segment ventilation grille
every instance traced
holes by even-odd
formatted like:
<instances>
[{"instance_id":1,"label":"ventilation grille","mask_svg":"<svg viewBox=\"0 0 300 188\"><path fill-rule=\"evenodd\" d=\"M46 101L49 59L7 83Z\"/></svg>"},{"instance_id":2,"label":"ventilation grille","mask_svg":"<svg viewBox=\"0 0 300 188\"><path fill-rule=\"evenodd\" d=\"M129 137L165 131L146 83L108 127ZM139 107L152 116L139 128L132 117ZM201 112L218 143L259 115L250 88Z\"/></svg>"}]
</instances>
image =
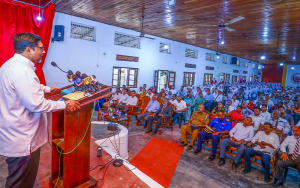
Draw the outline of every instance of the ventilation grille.
<instances>
[{"instance_id":1,"label":"ventilation grille","mask_svg":"<svg viewBox=\"0 0 300 188\"><path fill-rule=\"evenodd\" d=\"M159 50L159 52L166 53L170 54L170 44L160 43Z\"/></svg>"},{"instance_id":2,"label":"ventilation grille","mask_svg":"<svg viewBox=\"0 0 300 188\"><path fill-rule=\"evenodd\" d=\"M96 41L95 38L95 27L83 25L78 23L73 23L72 21L71 26L71 38L75 38L80 39L91 41Z\"/></svg>"},{"instance_id":3,"label":"ventilation grille","mask_svg":"<svg viewBox=\"0 0 300 188\"><path fill-rule=\"evenodd\" d=\"M185 57L196 58L197 60L197 50L194 50L186 48L185 53Z\"/></svg>"},{"instance_id":4,"label":"ventilation grille","mask_svg":"<svg viewBox=\"0 0 300 188\"><path fill-rule=\"evenodd\" d=\"M115 33L115 45L119 45L121 46L135 48L140 49L140 39L141 38L132 36L119 33Z\"/></svg>"}]
</instances>

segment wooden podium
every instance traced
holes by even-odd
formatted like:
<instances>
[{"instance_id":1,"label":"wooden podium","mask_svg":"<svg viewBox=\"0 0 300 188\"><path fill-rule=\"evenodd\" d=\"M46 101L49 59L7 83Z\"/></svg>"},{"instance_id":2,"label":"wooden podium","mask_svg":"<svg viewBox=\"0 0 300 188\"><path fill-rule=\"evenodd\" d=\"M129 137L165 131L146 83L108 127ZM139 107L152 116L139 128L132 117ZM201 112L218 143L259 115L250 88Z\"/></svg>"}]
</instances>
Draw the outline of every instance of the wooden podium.
<instances>
[{"instance_id":1,"label":"wooden podium","mask_svg":"<svg viewBox=\"0 0 300 188\"><path fill-rule=\"evenodd\" d=\"M101 90L83 98L77 100L80 104L81 109L73 112L66 110L58 111L52 113L52 165L50 181L50 186L53 187L70 188L76 187L81 188L97 187L96 180L89 175L90 169L90 149L91 127L90 123L95 101L110 95L112 86L102 86ZM74 85L71 85L45 95L45 98L56 101L63 97L62 90L72 87ZM62 152L68 154L60 154L57 149ZM60 160L60 168L59 165L59 158ZM59 176L60 174L59 181L57 181ZM79 143L81 144L77 147L76 147Z\"/></svg>"}]
</instances>

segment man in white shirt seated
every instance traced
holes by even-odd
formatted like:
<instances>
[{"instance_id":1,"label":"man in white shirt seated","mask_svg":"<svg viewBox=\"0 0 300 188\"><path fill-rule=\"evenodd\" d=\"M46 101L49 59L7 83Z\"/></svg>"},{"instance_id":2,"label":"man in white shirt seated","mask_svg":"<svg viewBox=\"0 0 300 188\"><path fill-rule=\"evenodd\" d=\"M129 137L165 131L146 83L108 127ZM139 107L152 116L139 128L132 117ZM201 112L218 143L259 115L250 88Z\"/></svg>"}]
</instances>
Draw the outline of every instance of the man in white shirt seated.
<instances>
[{"instance_id":1,"label":"man in white shirt seated","mask_svg":"<svg viewBox=\"0 0 300 188\"><path fill-rule=\"evenodd\" d=\"M173 94L171 100L168 102L172 105L175 106L176 101L177 103L176 94Z\"/></svg>"},{"instance_id":2,"label":"man in white shirt seated","mask_svg":"<svg viewBox=\"0 0 300 188\"><path fill-rule=\"evenodd\" d=\"M140 86L139 91L138 90L137 94L142 94L143 92L143 88L144 87Z\"/></svg>"},{"instance_id":3,"label":"man in white shirt seated","mask_svg":"<svg viewBox=\"0 0 300 188\"><path fill-rule=\"evenodd\" d=\"M175 102L175 109L172 120L172 125L176 119L179 125L179 128L181 128L182 122L182 116L184 116L184 115L187 110L186 102L182 100L182 99L179 95L177 98L177 102Z\"/></svg>"},{"instance_id":4,"label":"man in white shirt seated","mask_svg":"<svg viewBox=\"0 0 300 188\"><path fill-rule=\"evenodd\" d=\"M117 105L119 105L126 104L126 100L129 98L128 91L127 89L124 89L123 94L119 95L118 100L119 100L118 103L119 104L112 104L111 107L116 108Z\"/></svg>"},{"instance_id":5,"label":"man in white shirt seated","mask_svg":"<svg viewBox=\"0 0 300 188\"><path fill-rule=\"evenodd\" d=\"M267 100L267 105L272 108L275 104L274 103L272 100L271 101L269 95L266 95L265 98L266 102Z\"/></svg>"},{"instance_id":6,"label":"man in white shirt seated","mask_svg":"<svg viewBox=\"0 0 300 188\"><path fill-rule=\"evenodd\" d=\"M13 36L13 43L15 52L14 56L4 63L0 69L0 155L7 156L6 162L8 166L8 175L6 181L5 187L26 188L33 188L38 170L40 155L40 148L48 141L46 113L65 109L73 111L80 109L79 102L73 100L63 101L54 101L45 99L43 94L52 92L59 88L52 88L42 85L35 72L34 63L41 63L42 57L45 53L41 37L31 33L18 33Z\"/></svg>"},{"instance_id":7,"label":"man in white shirt seated","mask_svg":"<svg viewBox=\"0 0 300 188\"><path fill-rule=\"evenodd\" d=\"M147 92L146 96L150 97L151 100L152 98L154 94L153 94L151 89L148 89Z\"/></svg>"},{"instance_id":8,"label":"man in white shirt seated","mask_svg":"<svg viewBox=\"0 0 300 188\"><path fill-rule=\"evenodd\" d=\"M163 90L164 88L165 93L168 94L170 90L167 85L168 84L165 84Z\"/></svg>"},{"instance_id":9,"label":"man in white shirt seated","mask_svg":"<svg viewBox=\"0 0 300 188\"><path fill-rule=\"evenodd\" d=\"M236 95L233 95L232 100L232 104L236 109L237 107L238 106L239 106L240 101L236 99Z\"/></svg>"},{"instance_id":10,"label":"man in white shirt seated","mask_svg":"<svg viewBox=\"0 0 300 188\"><path fill-rule=\"evenodd\" d=\"M272 133L273 127L271 123L265 122L264 125L263 131L260 131L253 137L252 142L256 146L252 148L247 148L245 151L245 167L244 174L249 173L251 170L251 163L250 161L253 156L257 156L261 157L261 161L264 169L264 180L265 182L269 182L271 181L270 176L270 161L273 157L275 153L275 150L280 147L279 137L276 133Z\"/></svg>"},{"instance_id":11,"label":"man in white shirt seated","mask_svg":"<svg viewBox=\"0 0 300 188\"><path fill-rule=\"evenodd\" d=\"M228 99L227 104L225 107L227 109L227 113L228 115L231 111L236 110L236 107L232 105L232 101L230 99L229 101Z\"/></svg>"},{"instance_id":12,"label":"man in white shirt seated","mask_svg":"<svg viewBox=\"0 0 300 188\"><path fill-rule=\"evenodd\" d=\"M271 119L271 115L267 110L267 105L265 105L263 104L261 108L262 111L261 111L260 115L264 118L265 122L267 122Z\"/></svg>"},{"instance_id":13,"label":"man in white shirt seated","mask_svg":"<svg viewBox=\"0 0 300 188\"><path fill-rule=\"evenodd\" d=\"M113 101L115 100L118 100L120 95L122 95L122 93L120 89L121 88L116 88L116 92L112 94L112 95L109 101L104 103L103 106L105 107L109 107L112 103L113 105Z\"/></svg>"},{"instance_id":14,"label":"man in white shirt seated","mask_svg":"<svg viewBox=\"0 0 300 188\"><path fill-rule=\"evenodd\" d=\"M274 129L284 130L283 131L283 132L286 136L287 135L290 133L291 127L287 120L280 118L280 112L278 110L274 110L273 113L273 118L268 121L273 125Z\"/></svg>"},{"instance_id":15,"label":"man in white shirt seated","mask_svg":"<svg viewBox=\"0 0 300 188\"><path fill-rule=\"evenodd\" d=\"M244 143L246 141L251 141L253 137L254 133L254 130L252 124L252 119L248 116L244 121L244 123L238 123L229 131L230 138L222 139L220 145L220 160L217 166L221 166L225 164L225 153L226 147L235 147L237 150L236 156L233 163L232 164L232 169L235 173L237 170L238 164L240 160L244 153L245 148Z\"/></svg>"},{"instance_id":16,"label":"man in white shirt seated","mask_svg":"<svg viewBox=\"0 0 300 188\"><path fill-rule=\"evenodd\" d=\"M132 106L136 106L138 101L138 98L136 96L136 91L133 90L131 93L131 96L127 98L128 99L124 102L126 103L123 103L116 105L116 109L121 110L123 110L124 113L127 113L129 111L129 107Z\"/></svg>"},{"instance_id":17,"label":"man in white shirt seated","mask_svg":"<svg viewBox=\"0 0 300 188\"><path fill-rule=\"evenodd\" d=\"M152 100L150 100L146 108L145 109L141 109L141 114L138 115L137 118L141 123L142 125L146 127L147 126L146 122L147 122L150 115L155 113L160 107L160 103L157 100L157 96L155 95L153 95Z\"/></svg>"},{"instance_id":18,"label":"man in white shirt seated","mask_svg":"<svg viewBox=\"0 0 300 188\"><path fill-rule=\"evenodd\" d=\"M256 107L254 109L254 114L248 116L252 118L252 122L254 126L253 126L254 128L255 133L258 130L259 126L263 125L265 123L265 119L260 115L260 108Z\"/></svg>"},{"instance_id":19,"label":"man in white shirt seated","mask_svg":"<svg viewBox=\"0 0 300 188\"><path fill-rule=\"evenodd\" d=\"M293 167L297 169L299 174L300 172L300 148L299 150L300 144L300 127L296 126L294 126L292 130L293 134L294 135L289 136L288 135L282 143L280 147L281 153L282 151L281 159L278 160L275 165L275 174L274 185L272 186L276 187L282 185L283 185L283 181L282 176L283 170L289 167Z\"/></svg>"}]
</instances>

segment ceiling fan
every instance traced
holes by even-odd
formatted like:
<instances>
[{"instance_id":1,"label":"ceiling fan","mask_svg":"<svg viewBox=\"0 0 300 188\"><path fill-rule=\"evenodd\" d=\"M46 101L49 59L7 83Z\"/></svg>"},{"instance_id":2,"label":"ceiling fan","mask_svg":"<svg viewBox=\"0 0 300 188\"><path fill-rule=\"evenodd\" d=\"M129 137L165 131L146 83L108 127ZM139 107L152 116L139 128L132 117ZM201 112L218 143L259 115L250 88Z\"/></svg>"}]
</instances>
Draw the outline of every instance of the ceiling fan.
<instances>
[{"instance_id":1,"label":"ceiling fan","mask_svg":"<svg viewBox=\"0 0 300 188\"><path fill-rule=\"evenodd\" d=\"M227 22L223 22L225 21L223 20L218 24L220 25L206 25L198 24L194 24L194 26L212 26L216 27L223 28L231 32L233 31L237 31L236 30L229 27L228 26L228 25L239 21L245 19L245 17L239 16Z\"/></svg>"},{"instance_id":2,"label":"ceiling fan","mask_svg":"<svg viewBox=\"0 0 300 188\"><path fill-rule=\"evenodd\" d=\"M151 40L155 40L155 38L148 37L144 36L147 34L143 32L143 26L144 18L145 16L143 11L142 13L142 27L140 35L137 37L151 39Z\"/></svg>"}]
</instances>

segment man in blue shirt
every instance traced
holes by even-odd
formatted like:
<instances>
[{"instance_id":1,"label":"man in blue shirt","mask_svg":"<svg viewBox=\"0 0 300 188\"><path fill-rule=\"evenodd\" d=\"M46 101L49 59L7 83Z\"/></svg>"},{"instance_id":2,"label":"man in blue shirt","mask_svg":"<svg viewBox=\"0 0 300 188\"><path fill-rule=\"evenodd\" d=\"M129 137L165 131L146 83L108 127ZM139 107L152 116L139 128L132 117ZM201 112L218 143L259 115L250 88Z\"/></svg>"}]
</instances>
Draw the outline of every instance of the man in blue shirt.
<instances>
[{"instance_id":1,"label":"man in blue shirt","mask_svg":"<svg viewBox=\"0 0 300 188\"><path fill-rule=\"evenodd\" d=\"M212 139L212 146L211 155L209 158L210 161L214 160L216 156L217 148L220 139L220 135L224 135L228 134L231 128L231 121L225 117L224 112L219 110L218 115L219 118L214 118L210 123L211 129L208 128L203 126L204 130L200 132L198 139L197 149L193 153L197 155L201 150L202 144L205 139Z\"/></svg>"},{"instance_id":2,"label":"man in blue shirt","mask_svg":"<svg viewBox=\"0 0 300 188\"><path fill-rule=\"evenodd\" d=\"M142 125L147 126L147 124L146 123L149 117L149 115L153 114L160 108L160 104L157 100L157 96L155 95L153 95L152 98L145 109L141 109L141 114L138 115L137 118L141 123Z\"/></svg>"},{"instance_id":3,"label":"man in blue shirt","mask_svg":"<svg viewBox=\"0 0 300 188\"><path fill-rule=\"evenodd\" d=\"M207 89L207 93L204 97L206 101L204 105L206 110L209 111L211 110L209 109L212 105L214 101L214 97L211 93L209 89Z\"/></svg>"},{"instance_id":4,"label":"man in blue shirt","mask_svg":"<svg viewBox=\"0 0 300 188\"><path fill-rule=\"evenodd\" d=\"M177 91L176 95L178 98L179 94L180 92L181 94L181 98L184 99L185 94L186 94L184 90L184 88L185 87L181 86L181 89Z\"/></svg>"},{"instance_id":5,"label":"man in blue shirt","mask_svg":"<svg viewBox=\"0 0 300 188\"><path fill-rule=\"evenodd\" d=\"M246 102L243 102L242 105L242 111L244 115L245 119L246 118L250 115L254 114L254 112L248 108Z\"/></svg>"}]
</instances>

